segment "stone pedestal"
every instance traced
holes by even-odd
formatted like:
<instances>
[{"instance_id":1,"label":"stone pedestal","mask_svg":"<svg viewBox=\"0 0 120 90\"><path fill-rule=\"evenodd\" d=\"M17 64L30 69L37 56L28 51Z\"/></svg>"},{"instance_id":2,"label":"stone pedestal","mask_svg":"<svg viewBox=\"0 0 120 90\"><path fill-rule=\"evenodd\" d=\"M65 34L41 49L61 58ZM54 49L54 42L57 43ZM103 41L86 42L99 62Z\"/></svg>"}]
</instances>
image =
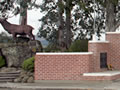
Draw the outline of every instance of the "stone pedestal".
<instances>
[{"instance_id":1,"label":"stone pedestal","mask_svg":"<svg viewBox=\"0 0 120 90\"><path fill-rule=\"evenodd\" d=\"M4 56L8 67L21 67L22 64L24 60L25 60L35 55L36 51L40 51L41 52L42 51L42 47L40 42L38 41L28 41L30 42L26 42L14 43L4 43L0 44L0 47L2 55Z\"/></svg>"}]
</instances>

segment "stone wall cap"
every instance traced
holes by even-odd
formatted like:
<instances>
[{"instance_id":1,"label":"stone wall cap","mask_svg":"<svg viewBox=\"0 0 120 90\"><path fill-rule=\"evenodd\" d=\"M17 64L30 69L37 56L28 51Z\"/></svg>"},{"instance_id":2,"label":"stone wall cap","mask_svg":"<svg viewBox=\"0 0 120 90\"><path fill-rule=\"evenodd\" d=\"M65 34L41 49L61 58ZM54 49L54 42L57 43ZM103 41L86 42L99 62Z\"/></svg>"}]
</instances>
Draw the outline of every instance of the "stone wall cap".
<instances>
[{"instance_id":1,"label":"stone wall cap","mask_svg":"<svg viewBox=\"0 0 120 90\"><path fill-rule=\"evenodd\" d=\"M107 71L103 72L99 72L89 73L83 73L83 76L111 76L120 75L120 71Z\"/></svg>"},{"instance_id":2,"label":"stone wall cap","mask_svg":"<svg viewBox=\"0 0 120 90\"><path fill-rule=\"evenodd\" d=\"M45 53L38 53L40 52L36 53L36 55L90 55L94 53L92 52L57 52L53 53L55 52L51 53L53 52L47 53L43 52Z\"/></svg>"},{"instance_id":3,"label":"stone wall cap","mask_svg":"<svg viewBox=\"0 0 120 90\"><path fill-rule=\"evenodd\" d=\"M120 34L120 32L106 32L106 34Z\"/></svg>"},{"instance_id":4,"label":"stone wall cap","mask_svg":"<svg viewBox=\"0 0 120 90\"><path fill-rule=\"evenodd\" d=\"M109 41L89 41L89 43L109 43Z\"/></svg>"}]
</instances>

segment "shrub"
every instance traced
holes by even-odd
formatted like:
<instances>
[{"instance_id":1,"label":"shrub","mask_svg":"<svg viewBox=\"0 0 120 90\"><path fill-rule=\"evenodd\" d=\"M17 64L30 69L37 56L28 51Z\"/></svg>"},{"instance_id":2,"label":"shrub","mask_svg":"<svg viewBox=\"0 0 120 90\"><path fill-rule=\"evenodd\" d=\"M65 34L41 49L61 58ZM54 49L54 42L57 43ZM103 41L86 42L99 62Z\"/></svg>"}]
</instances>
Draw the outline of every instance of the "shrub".
<instances>
[{"instance_id":1,"label":"shrub","mask_svg":"<svg viewBox=\"0 0 120 90\"><path fill-rule=\"evenodd\" d=\"M1 55L0 57L0 67L3 67L5 64L5 60Z\"/></svg>"},{"instance_id":2,"label":"shrub","mask_svg":"<svg viewBox=\"0 0 120 90\"><path fill-rule=\"evenodd\" d=\"M56 44L49 44L45 49L44 47L44 51L47 52L59 52L60 50Z\"/></svg>"},{"instance_id":3,"label":"shrub","mask_svg":"<svg viewBox=\"0 0 120 90\"><path fill-rule=\"evenodd\" d=\"M35 58L33 57L32 57L28 59L23 62L22 67L24 70L33 72L34 70L34 62Z\"/></svg>"},{"instance_id":4,"label":"shrub","mask_svg":"<svg viewBox=\"0 0 120 90\"><path fill-rule=\"evenodd\" d=\"M77 40L73 42L68 50L70 52L87 52L88 50L88 40Z\"/></svg>"}]
</instances>

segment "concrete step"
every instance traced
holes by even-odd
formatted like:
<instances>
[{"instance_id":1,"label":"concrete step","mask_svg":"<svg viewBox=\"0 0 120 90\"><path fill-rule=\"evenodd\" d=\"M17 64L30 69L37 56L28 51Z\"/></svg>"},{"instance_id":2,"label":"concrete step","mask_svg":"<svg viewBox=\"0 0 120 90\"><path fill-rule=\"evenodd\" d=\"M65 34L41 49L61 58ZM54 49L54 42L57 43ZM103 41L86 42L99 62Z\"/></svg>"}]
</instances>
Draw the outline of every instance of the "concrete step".
<instances>
[{"instance_id":1,"label":"concrete step","mask_svg":"<svg viewBox=\"0 0 120 90\"><path fill-rule=\"evenodd\" d=\"M84 73L83 76L84 80L103 80L101 81L106 80L107 80L111 81L120 79L120 71L105 71L103 72L96 72L88 73Z\"/></svg>"}]
</instances>

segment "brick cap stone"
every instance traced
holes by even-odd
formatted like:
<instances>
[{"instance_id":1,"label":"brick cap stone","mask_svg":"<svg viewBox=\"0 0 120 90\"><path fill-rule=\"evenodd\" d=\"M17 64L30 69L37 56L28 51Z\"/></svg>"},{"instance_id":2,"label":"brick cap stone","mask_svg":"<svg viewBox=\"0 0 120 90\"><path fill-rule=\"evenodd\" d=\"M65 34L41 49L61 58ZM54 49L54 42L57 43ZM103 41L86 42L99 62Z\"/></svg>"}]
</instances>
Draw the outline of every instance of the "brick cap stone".
<instances>
[{"instance_id":1,"label":"brick cap stone","mask_svg":"<svg viewBox=\"0 0 120 90\"><path fill-rule=\"evenodd\" d=\"M90 55L94 53L92 52L61 52L49 53L38 53L40 52L36 53L36 55Z\"/></svg>"},{"instance_id":2,"label":"brick cap stone","mask_svg":"<svg viewBox=\"0 0 120 90\"><path fill-rule=\"evenodd\" d=\"M103 72L99 72L89 73L84 73L83 76L109 76L120 75L120 71L107 71Z\"/></svg>"},{"instance_id":3,"label":"brick cap stone","mask_svg":"<svg viewBox=\"0 0 120 90\"><path fill-rule=\"evenodd\" d=\"M106 34L120 34L120 32L106 32Z\"/></svg>"},{"instance_id":4,"label":"brick cap stone","mask_svg":"<svg viewBox=\"0 0 120 90\"><path fill-rule=\"evenodd\" d=\"M109 41L89 41L89 43L109 43Z\"/></svg>"}]
</instances>

